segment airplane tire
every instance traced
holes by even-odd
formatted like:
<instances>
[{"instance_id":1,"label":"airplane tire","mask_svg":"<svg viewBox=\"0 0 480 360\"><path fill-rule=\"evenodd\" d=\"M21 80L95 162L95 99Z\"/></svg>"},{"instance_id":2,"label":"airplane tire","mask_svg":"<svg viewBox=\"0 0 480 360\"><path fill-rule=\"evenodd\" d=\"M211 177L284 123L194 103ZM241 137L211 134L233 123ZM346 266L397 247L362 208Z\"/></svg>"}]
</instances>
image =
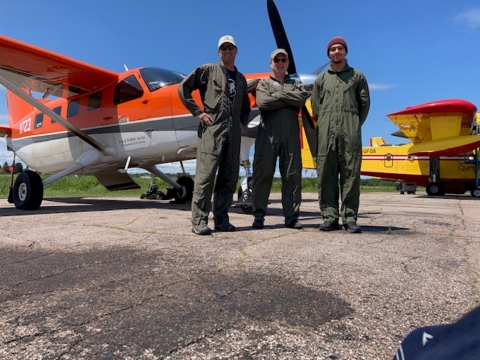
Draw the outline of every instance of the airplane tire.
<instances>
[{"instance_id":1,"label":"airplane tire","mask_svg":"<svg viewBox=\"0 0 480 360\"><path fill-rule=\"evenodd\" d=\"M251 180L249 180L248 186L247 190L243 191L241 186L238 191L238 202L241 203L245 203L245 205L241 205L240 208L241 209L243 213L251 215L253 214L253 209L251 203L252 192L251 185Z\"/></svg>"},{"instance_id":2,"label":"airplane tire","mask_svg":"<svg viewBox=\"0 0 480 360\"><path fill-rule=\"evenodd\" d=\"M477 188L471 191L471 193L472 197L479 198L480 198L480 188Z\"/></svg>"},{"instance_id":3,"label":"airplane tire","mask_svg":"<svg viewBox=\"0 0 480 360\"><path fill-rule=\"evenodd\" d=\"M177 182L181 187L180 189L176 190L174 196L175 202L180 203L186 203L191 202L191 201L193 197L194 181L191 177L185 176L181 176L177 181Z\"/></svg>"},{"instance_id":4,"label":"airplane tire","mask_svg":"<svg viewBox=\"0 0 480 360\"><path fill-rule=\"evenodd\" d=\"M43 198L43 183L41 177L35 172L30 170L26 170L18 175L15 182L13 192L13 197L16 208L24 210L37 210L40 206L42 202Z\"/></svg>"},{"instance_id":5,"label":"airplane tire","mask_svg":"<svg viewBox=\"0 0 480 360\"><path fill-rule=\"evenodd\" d=\"M427 194L430 196L439 196L444 195L444 193L441 184L436 182L431 182L427 185L426 190Z\"/></svg>"}]
</instances>

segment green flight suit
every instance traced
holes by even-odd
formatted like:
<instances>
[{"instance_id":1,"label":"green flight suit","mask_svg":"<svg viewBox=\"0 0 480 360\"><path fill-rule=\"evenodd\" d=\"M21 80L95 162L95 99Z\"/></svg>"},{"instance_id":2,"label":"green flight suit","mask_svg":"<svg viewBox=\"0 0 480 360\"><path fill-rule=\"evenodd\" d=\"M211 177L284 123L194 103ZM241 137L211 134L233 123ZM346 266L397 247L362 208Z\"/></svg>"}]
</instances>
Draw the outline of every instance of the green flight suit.
<instances>
[{"instance_id":1,"label":"green flight suit","mask_svg":"<svg viewBox=\"0 0 480 360\"><path fill-rule=\"evenodd\" d=\"M263 219L267 212L267 206L276 167L277 158L279 158L279 166L282 182L282 206L286 225L298 219L301 200L301 176L302 166L298 117L300 108L305 104L308 95L299 82L291 78L287 75L282 83L272 76L260 81L256 90L256 101L261 112L261 121L258 128L255 143L255 150L253 166L252 189L252 199L253 215Z\"/></svg>"},{"instance_id":2,"label":"green flight suit","mask_svg":"<svg viewBox=\"0 0 480 360\"><path fill-rule=\"evenodd\" d=\"M211 206L212 192L214 197L213 204L213 212L215 225L229 221L228 210L232 203L238 180L239 170L241 133L240 124L247 125L250 111L250 101L248 95L246 78L236 70L235 87L233 100L231 102L228 72L219 64L206 64L197 68L182 81L178 88L178 93L185 106L195 117L204 112L210 115L214 120L212 125L204 127L200 122L198 130L199 141L197 151L197 158L193 197L192 202L192 225L208 224L208 217ZM203 109L196 104L192 97L192 91L199 89ZM215 180L217 169L218 174Z\"/></svg>"},{"instance_id":3,"label":"green flight suit","mask_svg":"<svg viewBox=\"0 0 480 360\"><path fill-rule=\"evenodd\" d=\"M311 98L313 114L317 121L317 135L318 139L317 164L319 204L323 219L327 221L338 221L339 217L339 174L341 202L340 215L344 224L357 221L360 193L360 172L362 157L362 146L361 127L367 117L370 105L369 88L365 77L362 72L350 67L347 63L342 71L333 71L331 67L325 72L318 76L314 85Z\"/></svg>"}]
</instances>

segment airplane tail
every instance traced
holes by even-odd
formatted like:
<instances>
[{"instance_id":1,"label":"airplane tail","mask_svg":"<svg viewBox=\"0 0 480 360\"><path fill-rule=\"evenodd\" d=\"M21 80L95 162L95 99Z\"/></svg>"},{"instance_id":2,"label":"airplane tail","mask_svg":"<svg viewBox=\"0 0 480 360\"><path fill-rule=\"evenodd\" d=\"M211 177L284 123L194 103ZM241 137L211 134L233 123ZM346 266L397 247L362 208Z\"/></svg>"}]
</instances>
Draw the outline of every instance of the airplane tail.
<instances>
[{"instance_id":1,"label":"airplane tail","mask_svg":"<svg viewBox=\"0 0 480 360\"><path fill-rule=\"evenodd\" d=\"M386 145L386 143L382 137L374 137L370 139L370 147L378 147Z\"/></svg>"},{"instance_id":2,"label":"airplane tail","mask_svg":"<svg viewBox=\"0 0 480 360\"><path fill-rule=\"evenodd\" d=\"M34 107L7 89L6 92L7 107L8 111L9 125L11 128L17 122L21 119L23 119L27 114L31 113L34 109ZM30 90L23 88L20 89L29 95L31 95Z\"/></svg>"}]
</instances>

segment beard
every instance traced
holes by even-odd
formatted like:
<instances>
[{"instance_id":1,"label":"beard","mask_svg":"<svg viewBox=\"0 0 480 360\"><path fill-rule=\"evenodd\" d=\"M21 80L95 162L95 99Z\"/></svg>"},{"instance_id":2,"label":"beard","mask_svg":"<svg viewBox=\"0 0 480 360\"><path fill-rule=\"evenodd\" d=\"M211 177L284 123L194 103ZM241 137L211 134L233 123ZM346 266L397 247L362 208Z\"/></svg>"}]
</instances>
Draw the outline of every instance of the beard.
<instances>
[{"instance_id":1,"label":"beard","mask_svg":"<svg viewBox=\"0 0 480 360\"><path fill-rule=\"evenodd\" d=\"M345 61L345 60L344 56L343 58L337 58L333 57L332 56L331 61L336 64L340 64Z\"/></svg>"}]
</instances>

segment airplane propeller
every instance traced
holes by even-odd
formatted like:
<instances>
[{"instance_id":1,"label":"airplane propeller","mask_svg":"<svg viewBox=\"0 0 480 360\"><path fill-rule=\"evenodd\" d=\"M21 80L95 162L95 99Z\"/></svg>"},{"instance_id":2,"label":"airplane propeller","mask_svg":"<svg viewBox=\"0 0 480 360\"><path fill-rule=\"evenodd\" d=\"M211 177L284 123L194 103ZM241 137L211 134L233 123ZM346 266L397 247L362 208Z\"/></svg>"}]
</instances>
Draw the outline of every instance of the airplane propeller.
<instances>
[{"instance_id":1,"label":"airplane propeller","mask_svg":"<svg viewBox=\"0 0 480 360\"><path fill-rule=\"evenodd\" d=\"M289 60L288 74L292 76L297 75L296 67L292 51L278 10L273 0L267 0L267 9L273 33L277 47L285 49L289 55ZM304 105L301 110L303 126L313 159L316 160L317 150L317 137L315 131L315 125L306 106ZM319 73L324 69L320 68L315 71L320 70Z\"/></svg>"},{"instance_id":2,"label":"airplane propeller","mask_svg":"<svg viewBox=\"0 0 480 360\"><path fill-rule=\"evenodd\" d=\"M297 73L294 59L288 39L278 10L273 0L267 0L267 9L272 29L276 43L278 48L282 48L288 52L289 56L289 61L288 74L293 75Z\"/></svg>"}]
</instances>

